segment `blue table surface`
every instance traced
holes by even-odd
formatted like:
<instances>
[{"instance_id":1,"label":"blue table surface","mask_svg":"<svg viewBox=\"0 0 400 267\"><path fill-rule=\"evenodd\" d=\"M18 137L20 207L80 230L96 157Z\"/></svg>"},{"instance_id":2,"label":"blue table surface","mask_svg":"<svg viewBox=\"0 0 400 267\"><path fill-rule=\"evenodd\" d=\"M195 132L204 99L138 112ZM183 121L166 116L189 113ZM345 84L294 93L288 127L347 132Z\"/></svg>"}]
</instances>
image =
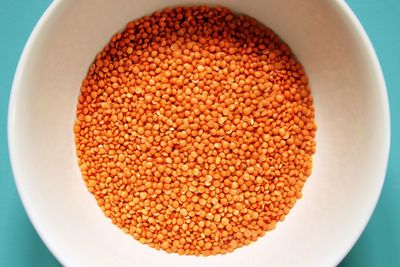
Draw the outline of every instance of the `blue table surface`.
<instances>
[{"instance_id":1,"label":"blue table surface","mask_svg":"<svg viewBox=\"0 0 400 267\"><path fill-rule=\"evenodd\" d=\"M400 137L400 76L399 72L400 54L400 0L347 0L349 4L365 28L375 48L382 66L387 85L390 103L392 134L390 159L383 191L376 209L366 229L352 250L339 266L400 266ZM8 101L15 69L24 45L30 33L43 12L51 2L50 0L2 0L0 4L0 32L1 36L0 49L0 213L0 266L56 266L60 265L43 243L32 226L23 208L14 183L7 150L7 115Z\"/></svg>"}]
</instances>

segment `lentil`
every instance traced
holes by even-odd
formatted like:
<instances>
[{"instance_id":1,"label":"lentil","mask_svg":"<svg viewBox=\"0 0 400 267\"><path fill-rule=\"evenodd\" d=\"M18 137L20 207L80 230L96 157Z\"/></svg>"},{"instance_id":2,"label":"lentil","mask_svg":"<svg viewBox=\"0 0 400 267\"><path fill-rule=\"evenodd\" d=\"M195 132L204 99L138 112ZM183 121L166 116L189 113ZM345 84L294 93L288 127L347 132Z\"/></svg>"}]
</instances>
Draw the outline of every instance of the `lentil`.
<instances>
[{"instance_id":1,"label":"lentil","mask_svg":"<svg viewBox=\"0 0 400 267\"><path fill-rule=\"evenodd\" d=\"M196 6L169 8L130 22L122 32L116 34L97 56L81 86L74 129L78 163L89 191L93 194L104 213L112 222L139 241L152 247L174 253L196 255L223 254L253 242L275 227L276 223L283 220L301 194L301 190L312 169L312 155L315 151L315 126L313 101L305 72L290 50L273 31L248 16L235 14L223 7Z\"/></svg>"}]
</instances>

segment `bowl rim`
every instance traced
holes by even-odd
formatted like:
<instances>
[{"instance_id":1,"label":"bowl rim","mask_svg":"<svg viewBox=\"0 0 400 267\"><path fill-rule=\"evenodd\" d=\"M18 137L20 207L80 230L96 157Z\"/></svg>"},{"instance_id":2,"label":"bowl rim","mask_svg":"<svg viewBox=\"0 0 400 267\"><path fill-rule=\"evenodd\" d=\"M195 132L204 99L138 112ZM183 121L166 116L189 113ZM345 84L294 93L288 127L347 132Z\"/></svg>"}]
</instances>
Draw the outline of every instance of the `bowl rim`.
<instances>
[{"instance_id":1,"label":"bowl rim","mask_svg":"<svg viewBox=\"0 0 400 267\"><path fill-rule=\"evenodd\" d=\"M54 257L64 265L68 266L72 263L66 254L61 251L53 239L48 237L45 230L37 221L34 210L30 206L25 196L23 183L20 177L16 160L15 143L16 141L13 136L14 129L17 98L17 93L22 90L20 84L23 79L23 71L29 58L31 52L32 44L37 41L38 36L45 26L56 14L59 9L69 1L61 0L53 0L47 8L38 21L32 31L22 51L14 76L9 99L7 122L7 137L8 149L11 167L18 194L22 202L24 208L35 230ZM386 141L386 147L384 147L384 158L383 163L380 167L381 174L379 187L375 199L371 200L371 207L369 211L365 216L363 220L362 226L353 236L352 241L346 244L343 254L338 255L336 259L332 259L337 266L350 251L360 237L367 225L375 209L380 197L385 180L389 157L390 149L391 128L389 102L385 80L377 55L369 38L364 28L348 4L344 1L332 1L332 8L336 8L342 14L345 21L360 37L373 64L373 70L379 85L377 89L381 97L381 106L383 107L382 136Z\"/></svg>"}]
</instances>

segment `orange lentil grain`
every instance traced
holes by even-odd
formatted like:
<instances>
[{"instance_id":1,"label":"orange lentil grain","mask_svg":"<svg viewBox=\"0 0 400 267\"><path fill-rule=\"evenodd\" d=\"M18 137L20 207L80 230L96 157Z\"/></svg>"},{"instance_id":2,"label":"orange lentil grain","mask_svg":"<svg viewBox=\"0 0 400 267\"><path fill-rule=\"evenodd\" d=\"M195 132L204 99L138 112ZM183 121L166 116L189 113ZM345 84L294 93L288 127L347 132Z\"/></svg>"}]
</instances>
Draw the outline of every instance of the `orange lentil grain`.
<instances>
[{"instance_id":1,"label":"orange lentil grain","mask_svg":"<svg viewBox=\"0 0 400 267\"><path fill-rule=\"evenodd\" d=\"M227 253L257 240L284 218L302 194L301 190L312 169L312 156L315 151L315 133L314 108L308 80L303 68L286 44L271 30L248 16L235 14L223 7L194 6L169 8L128 23L127 28L115 35L91 65L81 87L74 127L77 154L81 171L89 192L95 195L98 205L112 222L143 244L172 253L207 256Z\"/></svg>"}]
</instances>

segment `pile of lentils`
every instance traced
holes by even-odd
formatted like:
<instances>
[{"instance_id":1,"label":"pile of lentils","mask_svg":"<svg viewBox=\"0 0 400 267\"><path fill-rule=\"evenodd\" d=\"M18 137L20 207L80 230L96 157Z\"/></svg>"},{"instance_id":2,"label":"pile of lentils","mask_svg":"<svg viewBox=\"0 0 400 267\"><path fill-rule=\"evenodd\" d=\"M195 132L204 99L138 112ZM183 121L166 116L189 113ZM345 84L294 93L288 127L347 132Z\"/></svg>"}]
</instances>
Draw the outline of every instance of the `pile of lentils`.
<instances>
[{"instance_id":1,"label":"pile of lentils","mask_svg":"<svg viewBox=\"0 0 400 267\"><path fill-rule=\"evenodd\" d=\"M168 8L128 23L123 31L114 35L111 40L97 56L91 65L81 87L74 130L78 161L85 183L106 216L126 233L144 244L169 252L190 255L205 255L224 254L255 241L282 221L302 194L301 190L312 169L312 155L315 151L315 134L314 109L307 76L288 46L270 29L248 16L235 14L225 7L196 6Z\"/></svg>"}]
</instances>

